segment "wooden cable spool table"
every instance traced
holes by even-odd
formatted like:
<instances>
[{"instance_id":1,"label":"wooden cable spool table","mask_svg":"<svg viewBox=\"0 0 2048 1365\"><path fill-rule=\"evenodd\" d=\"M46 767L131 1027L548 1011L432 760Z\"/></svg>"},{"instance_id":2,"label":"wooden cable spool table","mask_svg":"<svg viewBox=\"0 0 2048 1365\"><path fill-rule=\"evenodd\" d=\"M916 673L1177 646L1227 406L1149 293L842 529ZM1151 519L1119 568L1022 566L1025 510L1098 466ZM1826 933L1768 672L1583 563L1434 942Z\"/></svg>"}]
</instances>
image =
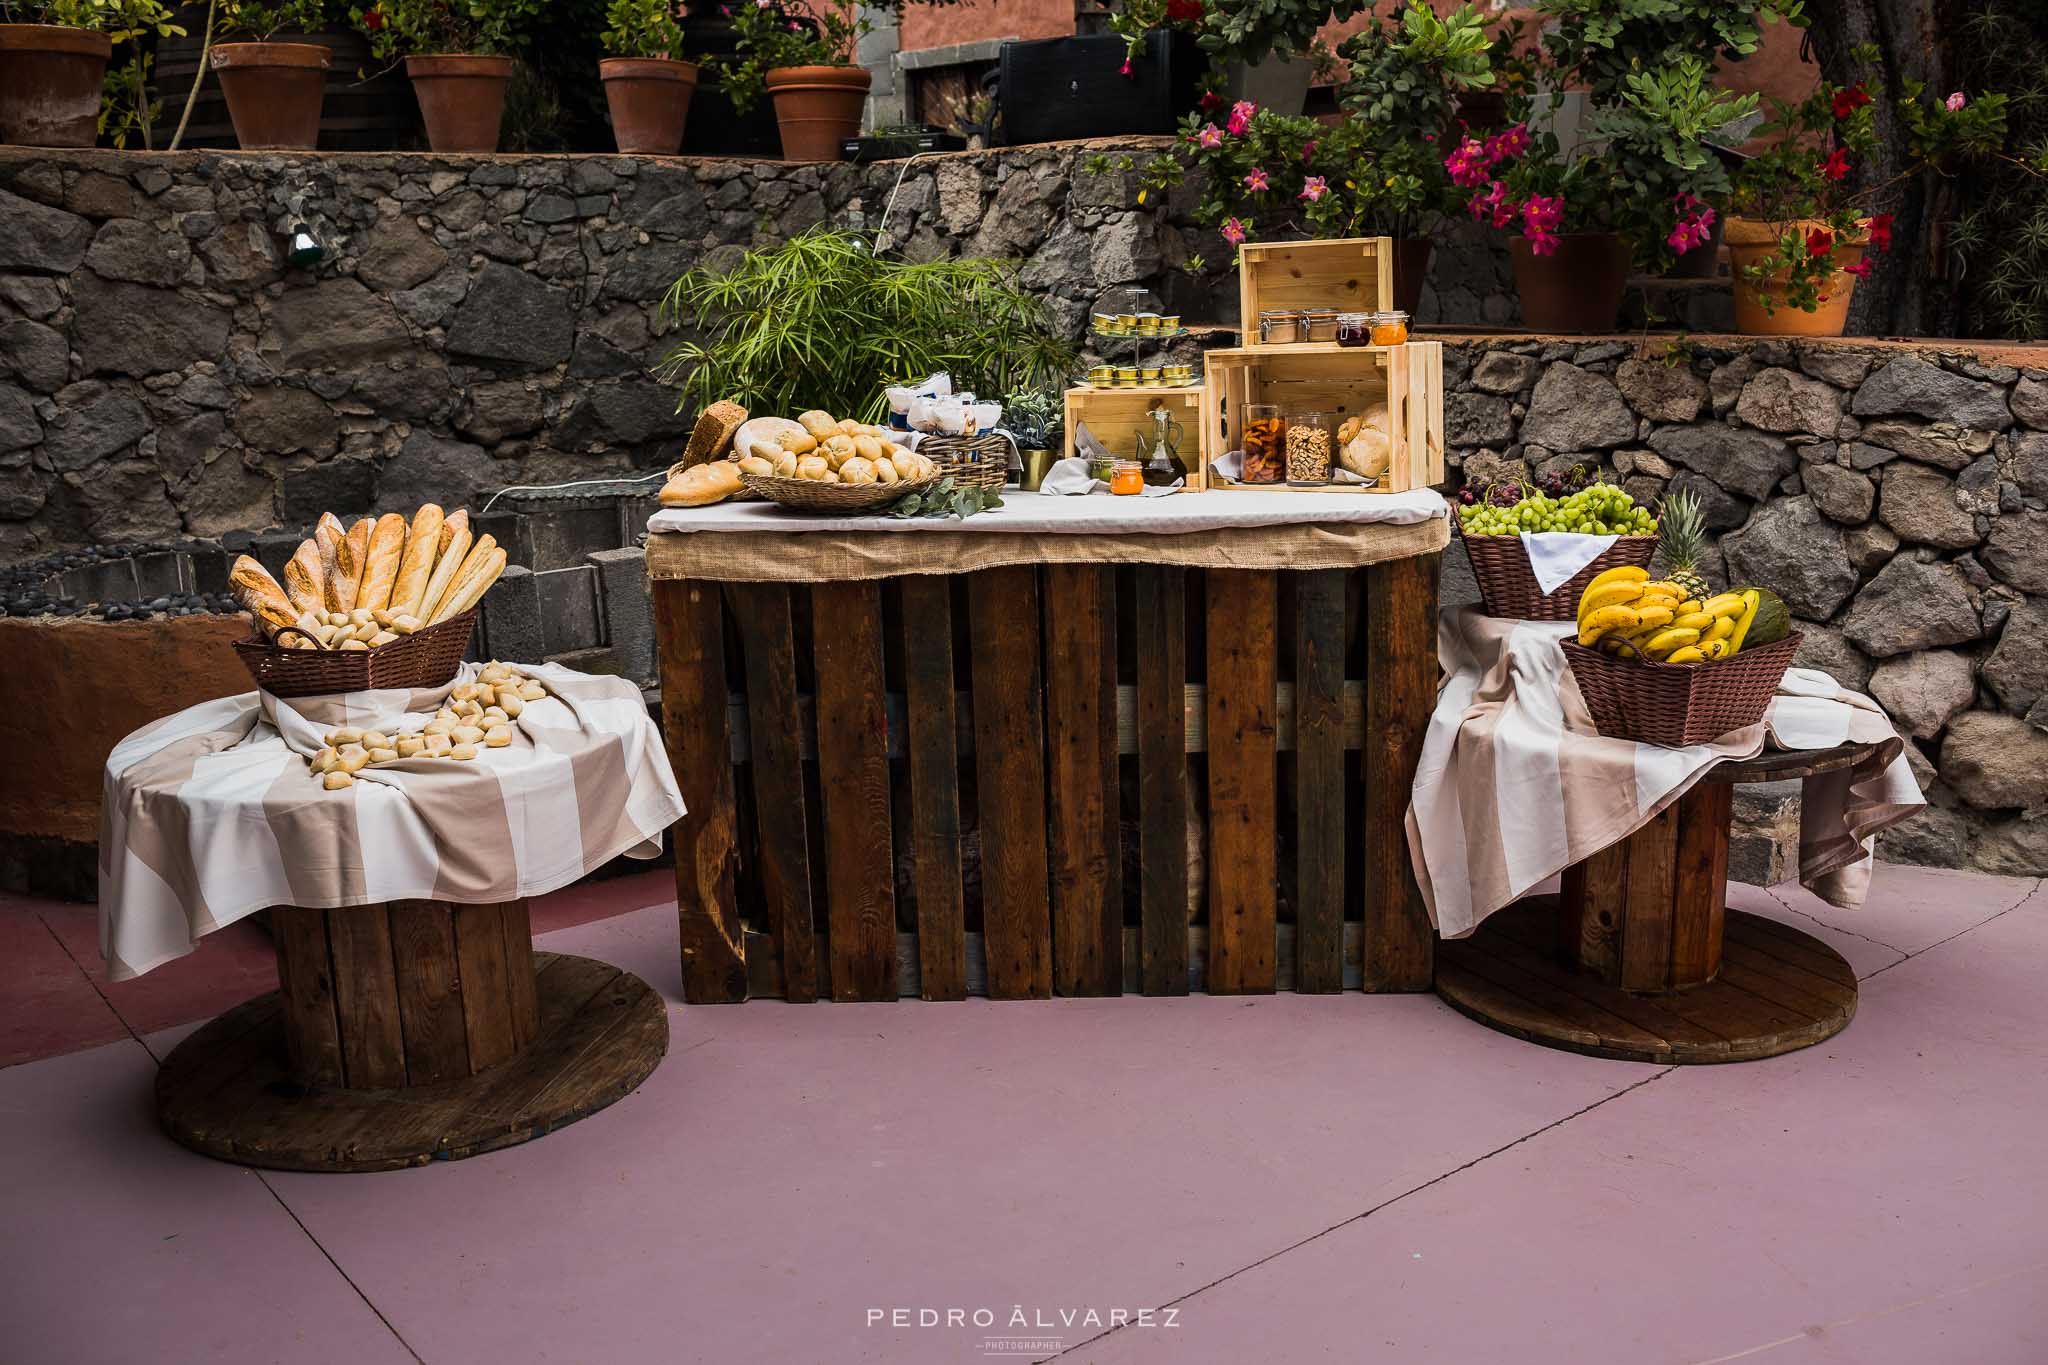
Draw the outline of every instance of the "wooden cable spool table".
<instances>
[{"instance_id":1,"label":"wooden cable spool table","mask_svg":"<svg viewBox=\"0 0 2048 1365\"><path fill-rule=\"evenodd\" d=\"M597 1111L626 1095L652 1072L667 1049L668 1029L663 1001L638 976L590 958L533 952L526 901L489 905L404 901L328 910L280 907L271 910L281 988L229 1010L179 1043L159 1071L156 1093L160 1123L176 1140L204 1154L253 1166L306 1171L376 1171L460 1158L528 1141Z\"/></svg>"},{"instance_id":2,"label":"wooden cable spool table","mask_svg":"<svg viewBox=\"0 0 2048 1365\"><path fill-rule=\"evenodd\" d=\"M1436 989L1445 1001L1475 1020L1527 1040L1589 1055L1664 1063L1718 1063L1774 1056L1819 1042L1845 1029L1856 1011L1857 981L1847 962L1821 940L1776 921L1725 907L1733 785L1816 775L1853 766L1877 752L1873 744L1845 744L1829 750L1767 752L1755 758L1718 764L1677 801L1628 838L1564 870L1560 895L1529 896L1488 918L1471 936L1439 945Z\"/></svg>"}]
</instances>

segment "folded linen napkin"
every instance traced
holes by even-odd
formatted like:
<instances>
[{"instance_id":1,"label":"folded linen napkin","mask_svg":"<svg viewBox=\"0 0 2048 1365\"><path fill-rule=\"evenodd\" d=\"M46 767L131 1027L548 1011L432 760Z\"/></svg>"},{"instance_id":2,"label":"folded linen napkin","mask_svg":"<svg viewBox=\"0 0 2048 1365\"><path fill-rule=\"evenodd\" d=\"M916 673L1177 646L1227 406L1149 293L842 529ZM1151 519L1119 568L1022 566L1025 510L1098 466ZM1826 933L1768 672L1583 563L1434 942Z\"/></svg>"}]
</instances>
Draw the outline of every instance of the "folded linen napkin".
<instances>
[{"instance_id":1,"label":"folded linen napkin","mask_svg":"<svg viewBox=\"0 0 2048 1365\"><path fill-rule=\"evenodd\" d=\"M1566 532L1520 533L1520 540L1528 555L1532 572L1544 594L1551 594L1620 539L1615 535L1601 535Z\"/></svg>"}]
</instances>

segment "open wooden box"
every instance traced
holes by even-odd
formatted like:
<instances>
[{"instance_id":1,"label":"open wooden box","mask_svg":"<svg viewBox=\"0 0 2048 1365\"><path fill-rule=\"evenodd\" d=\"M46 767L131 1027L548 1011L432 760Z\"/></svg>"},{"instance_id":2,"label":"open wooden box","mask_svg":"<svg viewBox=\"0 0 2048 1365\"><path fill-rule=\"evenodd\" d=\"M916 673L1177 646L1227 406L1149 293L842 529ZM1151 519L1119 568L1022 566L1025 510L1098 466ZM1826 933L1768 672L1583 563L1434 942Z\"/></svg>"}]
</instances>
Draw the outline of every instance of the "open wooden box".
<instances>
[{"instance_id":1,"label":"open wooden box","mask_svg":"<svg viewBox=\"0 0 2048 1365\"><path fill-rule=\"evenodd\" d=\"M1207 352L1199 486L1206 488L1244 488L1260 491L1404 492L1441 483L1445 479L1442 343L1424 341L1389 347L1346 347L1330 342L1220 349ZM1286 411L1312 409L1348 418L1383 400L1388 406L1391 465L1373 486L1335 482L1316 486L1226 483L1211 473L1212 461L1241 445L1245 407L1257 403L1276 404Z\"/></svg>"},{"instance_id":2,"label":"open wooden box","mask_svg":"<svg viewBox=\"0 0 2048 1365\"><path fill-rule=\"evenodd\" d=\"M1239 248L1240 317L1246 348L1263 348L1259 324L1260 312L1275 310L1326 309L1371 312L1393 308L1393 243L1390 237L1241 244ZM1275 343L1303 349L1330 343Z\"/></svg>"},{"instance_id":3,"label":"open wooden box","mask_svg":"<svg viewBox=\"0 0 2048 1365\"><path fill-rule=\"evenodd\" d=\"M1083 423L1111 454L1120 458L1136 458L1135 433L1141 430L1150 438L1155 420L1150 413L1164 407L1184 429L1180 450L1192 461L1199 445L1204 389L1201 385L1146 385L1111 388L1076 387L1066 391L1064 402L1064 457L1078 455L1075 436L1078 423Z\"/></svg>"}]
</instances>

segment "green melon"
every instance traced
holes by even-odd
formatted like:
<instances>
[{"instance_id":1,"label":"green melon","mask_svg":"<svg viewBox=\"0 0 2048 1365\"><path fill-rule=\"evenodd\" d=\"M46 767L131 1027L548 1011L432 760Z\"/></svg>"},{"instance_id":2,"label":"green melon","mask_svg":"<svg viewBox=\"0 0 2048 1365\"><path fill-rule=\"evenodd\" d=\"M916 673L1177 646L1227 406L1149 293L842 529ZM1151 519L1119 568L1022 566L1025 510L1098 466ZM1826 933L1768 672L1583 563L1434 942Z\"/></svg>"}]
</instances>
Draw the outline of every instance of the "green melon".
<instances>
[{"instance_id":1,"label":"green melon","mask_svg":"<svg viewBox=\"0 0 2048 1365\"><path fill-rule=\"evenodd\" d=\"M1781 598L1768 588L1742 587L1733 590L1753 601L1738 623L1731 637L1732 651L1767 645L1784 639L1792 630L1789 610Z\"/></svg>"}]
</instances>

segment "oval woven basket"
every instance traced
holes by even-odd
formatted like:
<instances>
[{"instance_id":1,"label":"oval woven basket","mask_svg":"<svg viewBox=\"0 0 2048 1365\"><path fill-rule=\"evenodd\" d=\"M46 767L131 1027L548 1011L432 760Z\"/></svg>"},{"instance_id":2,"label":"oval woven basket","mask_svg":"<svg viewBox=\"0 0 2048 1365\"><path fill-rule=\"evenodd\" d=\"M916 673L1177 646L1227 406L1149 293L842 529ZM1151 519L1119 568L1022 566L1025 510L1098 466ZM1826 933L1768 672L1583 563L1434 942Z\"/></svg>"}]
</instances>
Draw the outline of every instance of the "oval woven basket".
<instances>
[{"instance_id":1,"label":"oval woven basket","mask_svg":"<svg viewBox=\"0 0 2048 1365\"><path fill-rule=\"evenodd\" d=\"M893 503L909 493L925 491L939 482L941 475L889 484L880 483L853 485L754 474L742 472L740 476L743 486L761 497L789 509L806 512L847 514L873 510Z\"/></svg>"},{"instance_id":2,"label":"oval woven basket","mask_svg":"<svg viewBox=\"0 0 2048 1365\"><path fill-rule=\"evenodd\" d=\"M1489 615L1503 618L1550 621L1576 620L1578 600L1587 585L1599 574L1613 568L1629 565L1648 566L1657 545L1657 535L1625 535L1553 592L1544 595L1530 565L1528 554L1519 535L1465 535L1459 532Z\"/></svg>"},{"instance_id":3,"label":"oval woven basket","mask_svg":"<svg viewBox=\"0 0 2048 1365\"><path fill-rule=\"evenodd\" d=\"M1804 636L1795 631L1782 640L1743 651L1719 661L1675 665L1638 659L1620 659L1570 640L1562 642L1571 671L1600 734L1675 748L1708 743L1723 735L1760 722Z\"/></svg>"},{"instance_id":4,"label":"oval woven basket","mask_svg":"<svg viewBox=\"0 0 2048 1365\"><path fill-rule=\"evenodd\" d=\"M928 436L917 444L917 451L934 461L942 475L951 475L958 487L1000 488L1007 482L1012 444L1011 439L999 431L970 437Z\"/></svg>"},{"instance_id":5,"label":"oval woven basket","mask_svg":"<svg viewBox=\"0 0 2048 1365\"><path fill-rule=\"evenodd\" d=\"M476 623L477 609L473 609L374 649L345 651L281 648L257 637L234 642L233 648L259 689L280 697L297 697L383 689L438 687L450 681L459 666Z\"/></svg>"}]
</instances>

